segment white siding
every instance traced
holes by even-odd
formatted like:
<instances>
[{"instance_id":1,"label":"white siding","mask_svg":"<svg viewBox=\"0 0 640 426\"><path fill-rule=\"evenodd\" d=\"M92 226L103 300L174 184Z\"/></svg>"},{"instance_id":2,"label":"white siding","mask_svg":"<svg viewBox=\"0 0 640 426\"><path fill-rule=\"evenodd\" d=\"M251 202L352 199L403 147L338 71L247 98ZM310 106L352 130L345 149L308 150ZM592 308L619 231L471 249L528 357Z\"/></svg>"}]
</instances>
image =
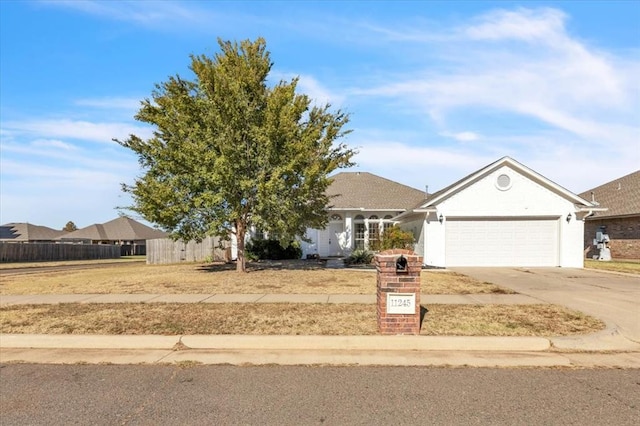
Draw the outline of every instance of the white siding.
<instances>
[{"instance_id":1,"label":"white siding","mask_svg":"<svg viewBox=\"0 0 640 426\"><path fill-rule=\"evenodd\" d=\"M524 265L549 265L578 268L583 266L582 238L583 222L575 219L575 203L556 191L506 165L481 178L435 205L437 212L427 215L425 224L424 262L428 265L444 267L465 264L469 266L498 266L506 263ZM503 174L509 175L511 186L505 190L499 189L496 184L497 178ZM472 255L464 251L475 250L469 244L486 246L483 254ZM461 221L467 221L466 237L460 234ZM510 247L516 254L507 253L506 247ZM551 218L555 224L553 230L549 222ZM442 224L438 219L441 214L443 218ZM565 220L570 213L571 220Z\"/></svg>"}]
</instances>

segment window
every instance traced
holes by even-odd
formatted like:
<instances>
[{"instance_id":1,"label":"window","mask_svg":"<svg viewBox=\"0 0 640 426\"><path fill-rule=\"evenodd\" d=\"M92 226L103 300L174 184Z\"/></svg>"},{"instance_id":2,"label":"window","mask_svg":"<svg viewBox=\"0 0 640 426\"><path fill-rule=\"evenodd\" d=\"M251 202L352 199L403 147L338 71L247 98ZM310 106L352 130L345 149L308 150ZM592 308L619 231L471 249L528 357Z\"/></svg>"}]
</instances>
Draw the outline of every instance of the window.
<instances>
[{"instance_id":1,"label":"window","mask_svg":"<svg viewBox=\"0 0 640 426\"><path fill-rule=\"evenodd\" d=\"M378 242L380 238L380 234L379 223L377 222L369 222L369 228L368 237L369 247L376 247L376 243Z\"/></svg>"},{"instance_id":2,"label":"window","mask_svg":"<svg viewBox=\"0 0 640 426\"><path fill-rule=\"evenodd\" d=\"M342 221L342 217L338 214L333 214L330 218L331 221Z\"/></svg>"},{"instance_id":3,"label":"window","mask_svg":"<svg viewBox=\"0 0 640 426\"><path fill-rule=\"evenodd\" d=\"M355 249L364 249L365 247L365 224L363 223L355 223L354 226L354 237Z\"/></svg>"},{"instance_id":4,"label":"window","mask_svg":"<svg viewBox=\"0 0 640 426\"><path fill-rule=\"evenodd\" d=\"M500 190L505 191L511 188L512 184L512 181L510 177L506 174L500 174L497 178L495 183L496 187Z\"/></svg>"}]
</instances>

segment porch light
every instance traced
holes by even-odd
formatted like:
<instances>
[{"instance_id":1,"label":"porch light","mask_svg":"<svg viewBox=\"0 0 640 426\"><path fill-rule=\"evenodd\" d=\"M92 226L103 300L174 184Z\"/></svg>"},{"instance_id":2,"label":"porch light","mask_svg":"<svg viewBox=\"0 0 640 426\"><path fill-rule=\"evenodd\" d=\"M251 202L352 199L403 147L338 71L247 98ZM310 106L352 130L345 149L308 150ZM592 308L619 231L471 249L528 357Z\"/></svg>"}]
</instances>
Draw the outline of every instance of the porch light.
<instances>
[{"instance_id":1,"label":"porch light","mask_svg":"<svg viewBox=\"0 0 640 426\"><path fill-rule=\"evenodd\" d=\"M440 214L438 219L441 224L443 223L444 218L442 214Z\"/></svg>"},{"instance_id":2,"label":"porch light","mask_svg":"<svg viewBox=\"0 0 640 426\"><path fill-rule=\"evenodd\" d=\"M567 223L569 223L570 222L572 217L571 213L569 213L566 218Z\"/></svg>"}]
</instances>

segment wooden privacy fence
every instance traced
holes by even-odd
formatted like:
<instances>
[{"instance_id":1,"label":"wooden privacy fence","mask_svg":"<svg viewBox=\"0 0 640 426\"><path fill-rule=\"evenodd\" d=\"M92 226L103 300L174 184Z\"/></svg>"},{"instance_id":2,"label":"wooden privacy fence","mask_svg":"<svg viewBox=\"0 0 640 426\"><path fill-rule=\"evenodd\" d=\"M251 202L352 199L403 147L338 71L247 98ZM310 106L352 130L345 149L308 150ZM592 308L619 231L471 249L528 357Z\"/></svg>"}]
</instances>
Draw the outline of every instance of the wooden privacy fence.
<instances>
[{"instance_id":1,"label":"wooden privacy fence","mask_svg":"<svg viewBox=\"0 0 640 426\"><path fill-rule=\"evenodd\" d=\"M220 248L220 238L208 237L199 243L193 241L185 242L180 240L176 241L167 238L163 239L155 239L147 240L146 245L146 254L147 264L161 264L185 262L226 261L231 261L231 251L228 243L224 243L223 248Z\"/></svg>"},{"instance_id":2,"label":"wooden privacy fence","mask_svg":"<svg viewBox=\"0 0 640 426\"><path fill-rule=\"evenodd\" d=\"M120 258L120 247L116 245L76 244L42 243L12 243L0 242L0 262L44 261L77 260L100 259L113 259Z\"/></svg>"}]
</instances>

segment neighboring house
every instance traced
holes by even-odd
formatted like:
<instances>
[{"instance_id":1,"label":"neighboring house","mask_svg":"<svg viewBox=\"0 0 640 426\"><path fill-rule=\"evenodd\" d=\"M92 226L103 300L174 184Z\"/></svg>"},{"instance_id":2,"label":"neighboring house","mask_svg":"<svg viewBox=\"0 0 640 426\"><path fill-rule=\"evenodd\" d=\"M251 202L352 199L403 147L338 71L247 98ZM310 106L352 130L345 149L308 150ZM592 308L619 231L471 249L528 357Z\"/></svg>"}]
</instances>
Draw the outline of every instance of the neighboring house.
<instances>
[{"instance_id":1,"label":"neighboring house","mask_svg":"<svg viewBox=\"0 0 640 426\"><path fill-rule=\"evenodd\" d=\"M369 248L372 242L379 239L383 230L394 224L393 218L425 198L425 192L366 172L341 172L331 177L332 182L326 193L330 198L328 210L329 214L329 223L325 229L308 229L306 235L312 243L302 242L303 256L318 255L322 257L347 255L355 249Z\"/></svg>"},{"instance_id":2,"label":"neighboring house","mask_svg":"<svg viewBox=\"0 0 640 426\"><path fill-rule=\"evenodd\" d=\"M101 244L112 244L122 246L121 255L142 255L146 254L146 239L152 239L163 238L167 236L165 232L152 228L127 217L121 217L102 224L94 224L89 226L66 234L58 238L59 242L76 243Z\"/></svg>"},{"instance_id":3,"label":"neighboring house","mask_svg":"<svg viewBox=\"0 0 640 426\"><path fill-rule=\"evenodd\" d=\"M0 226L0 242L32 243L55 242L56 238L60 237L66 233L65 231L57 230L44 226L35 225L28 223L9 223L4 225Z\"/></svg>"},{"instance_id":4,"label":"neighboring house","mask_svg":"<svg viewBox=\"0 0 640 426\"><path fill-rule=\"evenodd\" d=\"M588 259L598 254L593 244L593 240L596 236L596 232L603 231L610 237L609 246L612 259L640 259L640 170L609 182L580 194L581 197L589 200L608 210L599 211L586 218L585 224L584 245Z\"/></svg>"},{"instance_id":5,"label":"neighboring house","mask_svg":"<svg viewBox=\"0 0 640 426\"><path fill-rule=\"evenodd\" d=\"M583 267L583 252L584 218L603 209L567 190L509 157L505 157L469 175L436 193L432 194L424 201L394 218L403 229L413 232L417 242L415 251L422 256L426 265L438 267L470 266L540 266Z\"/></svg>"}]
</instances>

